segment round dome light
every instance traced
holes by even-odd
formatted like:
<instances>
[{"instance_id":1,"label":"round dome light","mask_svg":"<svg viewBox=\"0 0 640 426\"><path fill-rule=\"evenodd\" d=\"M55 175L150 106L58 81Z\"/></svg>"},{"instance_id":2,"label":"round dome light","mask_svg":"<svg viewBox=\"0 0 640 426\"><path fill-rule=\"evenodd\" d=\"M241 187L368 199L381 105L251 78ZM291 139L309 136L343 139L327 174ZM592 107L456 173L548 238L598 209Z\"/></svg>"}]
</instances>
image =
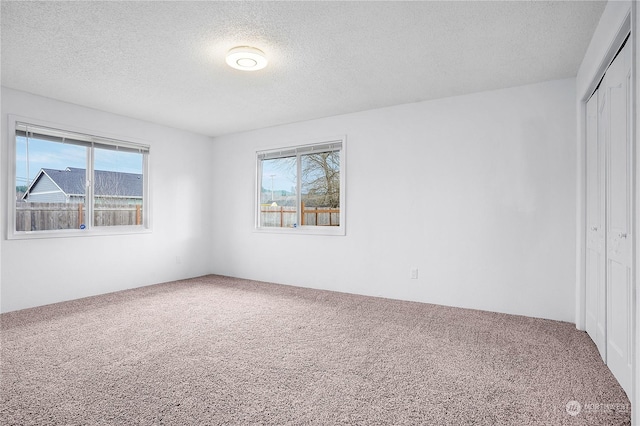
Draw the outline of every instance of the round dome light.
<instances>
[{"instance_id":1,"label":"round dome light","mask_svg":"<svg viewBox=\"0 0 640 426\"><path fill-rule=\"evenodd\" d=\"M254 71L262 69L267 66L267 60L264 52L256 48L245 46L232 48L227 54L226 59L227 64L233 68L245 71Z\"/></svg>"}]
</instances>

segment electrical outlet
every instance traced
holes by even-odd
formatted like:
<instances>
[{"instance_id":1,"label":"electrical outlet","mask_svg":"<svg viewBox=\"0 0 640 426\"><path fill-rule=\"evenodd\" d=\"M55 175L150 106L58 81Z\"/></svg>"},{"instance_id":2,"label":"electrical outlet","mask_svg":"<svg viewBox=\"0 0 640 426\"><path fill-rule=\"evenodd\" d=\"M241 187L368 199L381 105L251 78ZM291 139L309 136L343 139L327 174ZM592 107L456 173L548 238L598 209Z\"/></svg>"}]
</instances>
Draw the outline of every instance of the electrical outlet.
<instances>
[{"instance_id":1,"label":"electrical outlet","mask_svg":"<svg viewBox=\"0 0 640 426\"><path fill-rule=\"evenodd\" d=\"M180 256L176 256L176 264L181 264L182 262L182 260Z\"/></svg>"},{"instance_id":2,"label":"electrical outlet","mask_svg":"<svg viewBox=\"0 0 640 426\"><path fill-rule=\"evenodd\" d=\"M410 271L409 275L410 279L418 279L418 268L416 267L412 267L411 269L410 267Z\"/></svg>"}]
</instances>

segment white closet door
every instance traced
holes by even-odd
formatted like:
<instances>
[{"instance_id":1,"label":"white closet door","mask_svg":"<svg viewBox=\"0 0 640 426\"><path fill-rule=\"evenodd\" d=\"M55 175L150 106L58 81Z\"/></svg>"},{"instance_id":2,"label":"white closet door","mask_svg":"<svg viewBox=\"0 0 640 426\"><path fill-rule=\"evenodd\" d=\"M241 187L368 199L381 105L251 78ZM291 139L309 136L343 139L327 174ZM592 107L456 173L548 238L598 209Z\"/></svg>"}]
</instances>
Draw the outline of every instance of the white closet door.
<instances>
[{"instance_id":1,"label":"white closet door","mask_svg":"<svg viewBox=\"0 0 640 426\"><path fill-rule=\"evenodd\" d=\"M598 122L605 105L605 96L600 96L595 92L587 104L586 155L586 168L587 172L586 189L586 222L587 226L586 237L586 330L596 344L602 357L606 361L606 316L605 237L605 177L604 168L605 164L604 147L604 125L599 126Z\"/></svg>"},{"instance_id":2,"label":"white closet door","mask_svg":"<svg viewBox=\"0 0 640 426\"><path fill-rule=\"evenodd\" d=\"M607 364L626 392L631 396L632 360L632 329L631 325L632 315L632 227L632 178L630 116L631 112L630 91L631 51L628 43L622 50L607 71L604 82L604 89L609 102L608 113L608 131L606 173L607 210L606 221L606 259L607 305L606 360Z\"/></svg>"}]
</instances>

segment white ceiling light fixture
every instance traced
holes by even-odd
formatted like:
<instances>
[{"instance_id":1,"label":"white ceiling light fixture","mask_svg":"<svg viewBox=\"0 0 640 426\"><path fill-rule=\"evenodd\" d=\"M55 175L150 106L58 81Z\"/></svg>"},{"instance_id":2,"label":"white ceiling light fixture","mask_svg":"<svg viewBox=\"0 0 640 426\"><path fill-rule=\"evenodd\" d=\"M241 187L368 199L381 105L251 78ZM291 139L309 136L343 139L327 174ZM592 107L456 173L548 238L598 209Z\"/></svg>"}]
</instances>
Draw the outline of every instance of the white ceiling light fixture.
<instances>
[{"instance_id":1,"label":"white ceiling light fixture","mask_svg":"<svg viewBox=\"0 0 640 426\"><path fill-rule=\"evenodd\" d=\"M227 54L226 59L227 64L233 68L245 71L256 71L265 68L268 62L264 52L257 48L246 46L240 46L231 49Z\"/></svg>"}]
</instances>

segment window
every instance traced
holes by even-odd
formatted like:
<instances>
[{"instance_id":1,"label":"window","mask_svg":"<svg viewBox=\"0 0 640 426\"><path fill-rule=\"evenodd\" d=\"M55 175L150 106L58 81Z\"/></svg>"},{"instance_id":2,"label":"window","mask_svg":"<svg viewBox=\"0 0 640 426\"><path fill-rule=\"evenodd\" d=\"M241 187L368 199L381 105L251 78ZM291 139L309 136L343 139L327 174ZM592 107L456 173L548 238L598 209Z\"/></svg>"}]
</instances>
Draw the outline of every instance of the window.
<instances>
[{"instance_id":1,"label":"window","mask_svg":"<svg viewBox=\"0 0 640 426\"><path fill-rule=\"evenodd\" d=\"M149 147L145 145L56 128L12 118L10 122L15 139L14 148L14 177L10 191L12 211L9 228L12 237L31 236L63 236L102 233L134 232L148 229L149 208L147 185L147 166Z\"/></svg>"},{"instance_id":2,"label":"window","mask_svg":"<svg viewBox=\"0 0 640 426\"><path fill-rule=\"evenodd\" d=\"M257 152L257 203L256 228L265 231L344 235L345 231L344 194L345 140L343 138L314 144Z\"/></svg>"}]
</instances>

